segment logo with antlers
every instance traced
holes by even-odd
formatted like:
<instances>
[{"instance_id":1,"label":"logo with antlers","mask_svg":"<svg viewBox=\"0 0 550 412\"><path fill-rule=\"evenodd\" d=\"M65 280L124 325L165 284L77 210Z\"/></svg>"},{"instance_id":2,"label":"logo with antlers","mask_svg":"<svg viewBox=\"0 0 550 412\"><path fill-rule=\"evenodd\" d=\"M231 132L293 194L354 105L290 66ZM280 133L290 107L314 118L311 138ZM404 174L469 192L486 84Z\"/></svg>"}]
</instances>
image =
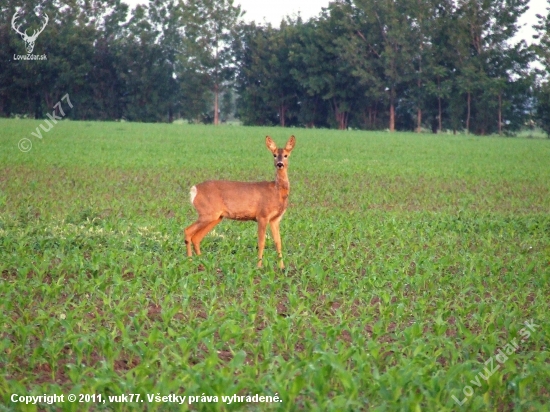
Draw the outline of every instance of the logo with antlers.
<instances>
[{"instance_id":1,"label":"logo with antlers","mask_svg":"<svg viewBox=\"0 0 550 412\"><path fill-rule=\"evenodd\" d=\"M25 43L25 46L28 54L32 53L34 48L35 42L39 34L43 31L49 20L48 16L44 12L43 26L38 30L34 30L32 35L30 37L27 33L28 29L23 32L20 31L21 24L17 25L17 20L20 16L18 10L13 16L11 21L12 27L15 31L17 33L21 36Z\"/></svg>"}]
</instances>

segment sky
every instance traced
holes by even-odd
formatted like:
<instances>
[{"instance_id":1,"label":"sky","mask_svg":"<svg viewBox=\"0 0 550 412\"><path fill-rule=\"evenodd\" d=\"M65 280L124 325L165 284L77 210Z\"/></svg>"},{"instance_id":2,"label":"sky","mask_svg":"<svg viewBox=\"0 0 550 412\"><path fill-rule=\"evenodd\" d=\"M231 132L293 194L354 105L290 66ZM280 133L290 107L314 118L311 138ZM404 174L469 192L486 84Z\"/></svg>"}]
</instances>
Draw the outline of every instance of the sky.
<instances>
[{"instance_id":1,"label":"sky","mask_svg":"<svg viewBox=\"0 0 550 412\"><path fill-rule=\"evenodd\" d=\"M288 15L293 16L299 12L303 19L306 20L319 14L322 8L328 6L330 0L311 0L307 1L293 0L260 1L256 0L234 0L234 2L240 4L242 9L246 11L244 20L253 20L257 22L261 22L266 21L277 27L283 18Z\"/></svg>"},{"instance_id":2,"label":"sky","mask_svg":"<svg viewBox=\"0 0 550 412\"><path fill-rule=\"evenodd\" d=\"M517 37L520 38L525 39L529 44L533 41L532 38L534 31L531 27L533 24L537 23L536 15L539 14L543 15L547 15L547 11L546 9L550 6L550 2L546 0L530 0L529 5L530 9L524 14L520 20L520 23L524 25L518 33Z\"/></svg>"},{"instance_id":3,"label":"sky","mask_svg":"<svg viewBox=\"0 0 550 412\"><path fill-rule=\"evenodd\" d=\"M241 4L241 9L246 11L244 18L245 21L267 22L277 27L283 18L288 15L293 16L299 12L302 17L306 20L311 17L317 16L323 7L327 7L329 0L277 0L273 1L259 0L234 0L234 4ZM537 22L536 14L541 14L546 15L546 8L550 5L548 0L531 0L529 4L530 8L520 21L523 26L520 30L517 37L531 43L533 32L531 26ZM148 0L122 0L133 7L138 4L147 4Z\"/></svg>"}]
</instances>

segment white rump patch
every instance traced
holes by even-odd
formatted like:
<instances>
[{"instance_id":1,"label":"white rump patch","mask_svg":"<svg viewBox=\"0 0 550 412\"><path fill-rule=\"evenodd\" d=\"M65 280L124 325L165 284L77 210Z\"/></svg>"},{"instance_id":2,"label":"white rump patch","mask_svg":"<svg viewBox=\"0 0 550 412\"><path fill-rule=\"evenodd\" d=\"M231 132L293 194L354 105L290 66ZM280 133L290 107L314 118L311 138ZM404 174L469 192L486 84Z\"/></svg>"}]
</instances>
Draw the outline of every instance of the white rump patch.
<instances>
[{"instance_id":1,"label":"white rump patch","mask_svg":"<svg viewBox=\"0 0 550 412\"><path fill-rule=\"evenodd\" d=\"M196 186L192 186L190 190L190 201L193 206L193 204L194 200L197 194L197 190Z\"/></svg>"}]
</instances>

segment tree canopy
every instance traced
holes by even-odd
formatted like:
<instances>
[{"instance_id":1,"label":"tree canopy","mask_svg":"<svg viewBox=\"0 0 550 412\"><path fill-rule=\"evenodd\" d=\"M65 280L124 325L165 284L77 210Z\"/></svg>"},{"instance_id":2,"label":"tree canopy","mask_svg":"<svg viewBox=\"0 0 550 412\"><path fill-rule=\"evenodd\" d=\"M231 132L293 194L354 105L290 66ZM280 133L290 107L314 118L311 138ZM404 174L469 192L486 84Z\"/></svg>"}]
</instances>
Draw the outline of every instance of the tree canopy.
<instances>
[{"instance_id":1,"label":"tree canopy","mask_svg":"<svg viewBox=\"0 0 550 412\"><path fill-rule=\"evenodd\" d=\"M150 122L170 122L178 118L196 122L218 122L234 114L246 125L265 125L402 130L462 130L475 134L511 133L536 121L550 133L549 105L550 41L549 12L538 15L537 40L532 47L515 37L519 27L518 21L527 8L528 0L413 0L335 0L311 20L285 18L279 26L242 21L243 12L234 0L154 0L131 9L119 0L24 1L5 0L0 7L0 115L44 118L64 94L69 93L75 107L66 115L75 119L126 120ZM44 25L32 53L47 57L41 61L21 58L29 54L21 35L11 25L17 11L17 25L28 34ZM535 59L541 68L533 69Z\"/></svg>"}]
</instances>

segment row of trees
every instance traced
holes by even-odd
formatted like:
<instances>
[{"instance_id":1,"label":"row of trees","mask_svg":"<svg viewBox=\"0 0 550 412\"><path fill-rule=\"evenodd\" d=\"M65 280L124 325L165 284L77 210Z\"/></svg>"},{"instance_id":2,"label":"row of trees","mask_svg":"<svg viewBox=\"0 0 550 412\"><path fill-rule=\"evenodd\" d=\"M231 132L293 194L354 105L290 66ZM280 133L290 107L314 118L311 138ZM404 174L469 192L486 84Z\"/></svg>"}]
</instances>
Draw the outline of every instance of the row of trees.
<instances>
[{"instance_id":1,"label":"row of trees","mask_svg":"<svg viewBox=\"0 0 550 412\"><path fill-rule=\"evenodd\" d=\"M540 125L550 138L550 7L546 12L546 16L538 14L539 24L535 26L537 33L538 42L534 47L538 60L542 66L541 74L544 79L536 85L535 93L536 101L536 117Z\"/></svg>"},{"instance_id":2,"label":"row of trees","mask_svg":"<svg viewBox=\"0 0 550 412\"><path fill-rule=\"evenodd\" d=\"M431 0L399 1L357 0L334 2L317 17L306 22L286 20L279 28L258 26L253 23L246 26L237 53L238 68L237 85L241 99L240 114L244 122L250 124L302 124L345 129L350 126L368 129L418 129L428 127L434 130L451 129L464 129L482 134L515 130L523 125L530 115L535 77L528 67L536 56L524 41L512 42L518 28L517 20L526 9L526 1L435 1Z\"/></svg>"},{"instance_id":3,"label":"row of trees","mask_svg":"<svg viewBox=\"0 0 550 412\"><path fill-rule=\"evenodd\" d=\"M231 44L242 11L228 0L151 0L147 6L138 6L132 10L119 0L32 0L28 1L8 0L0 3L0 112L5 116L22 114L41 119L64 94L69 93L75 106L67 116L77 119L95 119L102 120L125 119L133 121L171 121L179 117L205 122L212 112L217 123L217 114L231 111L232 97L220 102L220 110L212 110L212 101L217 107L222 88L235 75ZM21 29L30 34L41 24L40 19L47 14L49 21L37 40L34 54L46 54L47 60L19 60L16 55L26 54L25 45L12 26L12 16L19 10Z\"/></svg>"},{"instance_id":4,"label":"row of trees","mask_svg":"<svg viewBox=\"0 0 550 412\"><path fill-rule=\"evenodd\" d=\"M550 73L550 27L548 16L539 16L539 45L530 47L523 41L514 41L519 18L525 11L529 0L342 0L333 2L314 19L288 18L278 27L242 22L243 11L230 0L150 0L149 4L131 10L119 0L33 0L25 2L6 0L0 6L0 113L7 116L24 114L42 119L67 92L75 106L67 116L77 119L126 119L136 121L171 121L177 118L216 123L234 113L246 125L268 125L403 130L465 130L480 134L512 132L537 119L550 133L550 87L543 78ZM20 9L22 27L30 32L40 24L40 17L47 13L49 21L36 43L35 54L46 54L48 60L30 61L14 59L14 55L26 54L24 44L12 27L12 15ZM537 73L529 64L538 58L545 69Z\"/></svg>"}]
</instances>

